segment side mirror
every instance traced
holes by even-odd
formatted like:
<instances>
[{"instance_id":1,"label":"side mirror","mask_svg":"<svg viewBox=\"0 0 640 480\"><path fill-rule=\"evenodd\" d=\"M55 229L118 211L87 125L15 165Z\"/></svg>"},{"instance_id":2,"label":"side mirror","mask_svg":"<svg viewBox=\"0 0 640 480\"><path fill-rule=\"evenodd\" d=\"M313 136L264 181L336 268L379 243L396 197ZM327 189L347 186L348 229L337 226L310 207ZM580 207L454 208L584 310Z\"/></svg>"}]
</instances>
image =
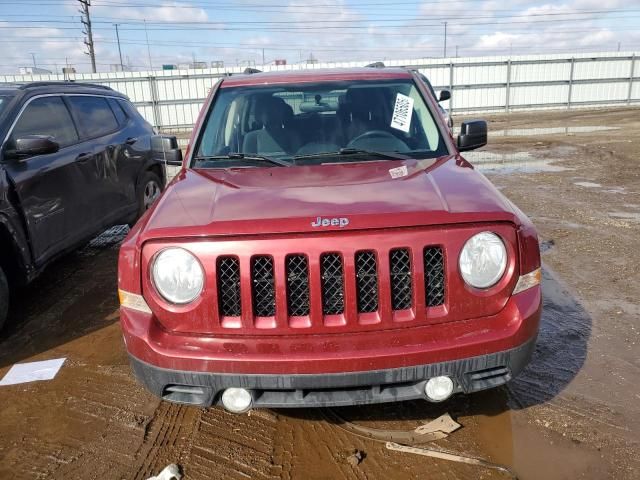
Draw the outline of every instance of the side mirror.
<instances>
[{"instance_id":1,"label":"side mirror","mask_svg":"<svg viewBox=\"0 0 640 480\"><path fill-rule=\"evenodd\" d=\"M440 92L438 101L440 102L448 100L451 98L451 93L449 90L445 89L444 89L440 91Z\"/></svg>"},{"instance_id":2,"label":"side mirror","mask_svg":"<svg viewBox=\"0 0 640 480\"><path fill-rule=\"evenodd\" d=\"M181 150L178 145L177 138L174 136L158 135L151 136L151 150L154 159L165 163L172 166L182 166L183 159Z\"/></svg>"},{"instance_id":3,"label":"side mirror","mask_svg":"<svg viewBox=\"0 0 640 480\"><path fill-rule=\"evenodd\" d=\"M460 129L460 133L458 137L458 147L459 151L467 151L476 149L485 146L487 143L488 130L486 121L482 120L470 120L472 121L462 122Z\"/></svg>"},{"instance_id":4,"label":"side mirror","mask_svg":"<svg viewBox=\"0 0 640 480\"><path fill-rule=\"evenodd\" d=\"M13 148L7 149L5 153L7 157L20 159L40 155L55 153L59 151L60 145L55 141L53 137L40 135L27 135L22 137L17 138L14 142Z\"/></svg>"}]
</instances>

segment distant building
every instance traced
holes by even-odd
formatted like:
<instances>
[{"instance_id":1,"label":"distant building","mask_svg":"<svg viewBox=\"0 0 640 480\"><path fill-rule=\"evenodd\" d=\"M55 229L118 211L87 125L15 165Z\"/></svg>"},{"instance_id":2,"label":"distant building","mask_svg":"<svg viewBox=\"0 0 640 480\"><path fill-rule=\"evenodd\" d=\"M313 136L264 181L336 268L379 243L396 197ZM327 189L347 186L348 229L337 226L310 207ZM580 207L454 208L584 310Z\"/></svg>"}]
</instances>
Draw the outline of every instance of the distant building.
<instances>
[{"instance_id":1,"label":"distant building","mask_svg":"<svg viewBox=\"0 0 640 480\"><path fill-rule=\"evenodd\" d=\"M285 59L277 59L276 58L275 63L276 66L287 65L287 60Z\"/></svg>"},{"instance_id":2,"label":"distant building","mask_svg":"<svg viewBox=\"0 0 640 480\"><path fill-rule=\"evenodd\" d=\"M63 74L66 75L70 74L74 74L76 73L76 69L73 67L63 67L62 70Z\"/></svg>"},{"instance_id":3,"label":"distant building","mask_svg":"<svg viewBox=\"0 0 640 480\"><path fill-rule=\"evenodd\" d=\"M19 74L22 75L28 75L47 74L51 74L53 73L49 70L35 67L19 67Z\"/></svg>"},{"instance_id":4,"label":"distant building","mask_svg":"<svg viewBox=\"0 0 640 480\"><path fill-rule=\"evenodd\" d=\"M191 63L189 68L192 69L204 69L208 68L208 66L207 62L200 61L196 61L196 62Z\"/></svg>"},{"instance_id":5,"label":"distant building","mask_svg":"<svg viewBox=\"0 0 640 480\"><path fill-rule=\"evenodd\" d=\"M224 68L224 61L219 60L217 61L212 61L211 63L211 67L214 68Z\"/></svg>"}]
</instances>

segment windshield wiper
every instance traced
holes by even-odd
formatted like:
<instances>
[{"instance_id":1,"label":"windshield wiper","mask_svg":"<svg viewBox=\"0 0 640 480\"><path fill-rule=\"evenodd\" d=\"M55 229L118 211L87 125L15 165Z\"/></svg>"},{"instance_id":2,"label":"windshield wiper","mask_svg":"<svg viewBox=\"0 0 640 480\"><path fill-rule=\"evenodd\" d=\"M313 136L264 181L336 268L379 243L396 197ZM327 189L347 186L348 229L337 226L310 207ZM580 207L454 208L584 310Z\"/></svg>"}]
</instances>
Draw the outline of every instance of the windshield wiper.
<instances>
[{"instance_id":1,"label":"windshield wiper","mask_svg":"<svg viewBox=\"0 0 640 480\"><path fill-rule=\"evenodd\" d=\"M274 165L286 167L290 167L292 165L289 162L275 158L259 155L246 154L238 152L233 152L226 155L201 156L195 157L195 161L221 160L245 160L257 162L262 162L269 163Z\"/></svg>"},{"instance_id":2,"label":"windshield wiper","mask_svg":"<svg viewBox=\"0 0 640 480\"><path fill-rule=\"evenodd\" d=\"M301 155L294 156L294 159L318 158L323 157L329 157L334 156L338 157L356 155L368 155L398 160L405 160L410 159L410 157L392 152L382 152L370 150L353 148L342 148L336 152L324 152L315 154Z\"/></svg>"}]
</instances>

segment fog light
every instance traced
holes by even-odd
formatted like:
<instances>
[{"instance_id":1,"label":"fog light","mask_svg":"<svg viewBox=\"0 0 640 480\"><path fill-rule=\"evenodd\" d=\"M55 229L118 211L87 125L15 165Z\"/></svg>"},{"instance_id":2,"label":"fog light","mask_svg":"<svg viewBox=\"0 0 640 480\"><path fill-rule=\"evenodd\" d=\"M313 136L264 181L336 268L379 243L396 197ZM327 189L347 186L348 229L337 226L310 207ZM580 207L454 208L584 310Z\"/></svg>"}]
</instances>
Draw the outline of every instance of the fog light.
<instances>
[{"instance_id":1,"label":"fog light","mask_svg":"<svg viewBox=\"0 0 640 480\"><path fill-rule=\"evenodd\" d=\"M445 400L450 397L453 392L454 386L453 381L448 376L437 376L439 377L434 377L428 380L425 387L425 392L430 401L440 402Z\"/></svg>"},{"instance_id":2,"label":"fog light","mask_svg":"<svg viewBox=\"0 0 640 480\"><path fill-rule=\"evenodd\" d=\"M250 392L243 388L228 388L223 392L222 399L222 403L225 409L233 413L243 413L249 410L252 404L252 396Z\"/></svg>"}]
</instances>

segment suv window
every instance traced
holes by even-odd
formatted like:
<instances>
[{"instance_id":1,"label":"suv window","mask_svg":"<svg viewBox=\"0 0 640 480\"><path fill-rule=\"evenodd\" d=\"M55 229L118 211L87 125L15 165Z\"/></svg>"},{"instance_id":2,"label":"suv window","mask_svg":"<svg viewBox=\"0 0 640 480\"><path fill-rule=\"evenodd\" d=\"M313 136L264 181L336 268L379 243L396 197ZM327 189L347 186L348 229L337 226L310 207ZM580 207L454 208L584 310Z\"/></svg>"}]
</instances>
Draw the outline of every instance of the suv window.
<instances>
[{"instance_id":1,"label":"suv window","mask_svg":"<svg viewBox=\"0 0 640 480\"><path fill-rule=\"evenodd\" d=\"M128 118L120 103L116 100L112 98L108 98L108 102L111 107L119 125L124 125Z\"/></svg>"},{"instance_id":2,"label":"suv window","mask_svg":"<svg viewBox=\"0 0 640 480\"><path fill-rule=\"evenodd\" d=\"M66 105L60 97L44 97L37 98L29 103L18 120L12 132L12 140L28 135L44 135L54 137L55 141L59 143L62 148L78 141L78 135L72 119Z\"/></svg>"},{"instance_id":3,"label":"suv window","mask_svg":"<svg viewBox=\"0 0 640 480\"><path fill-rule=\"evenodd\" d=\"M93 96L68 96L71 107L78 124L78 128L82 138L93 138L105 135L118 130L118 122L111 108L105 98Z\"/></svg>"}]
</instances>

